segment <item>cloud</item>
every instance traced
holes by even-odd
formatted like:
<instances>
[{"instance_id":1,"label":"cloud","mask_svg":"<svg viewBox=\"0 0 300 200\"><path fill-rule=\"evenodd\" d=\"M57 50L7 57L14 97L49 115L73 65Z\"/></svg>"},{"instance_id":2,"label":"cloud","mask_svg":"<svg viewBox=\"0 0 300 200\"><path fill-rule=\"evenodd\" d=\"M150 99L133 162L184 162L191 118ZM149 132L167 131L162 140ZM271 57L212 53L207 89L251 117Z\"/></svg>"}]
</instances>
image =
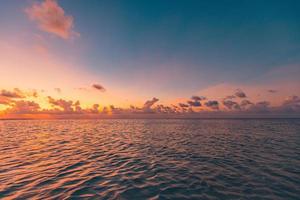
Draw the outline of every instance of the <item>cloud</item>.
<instances>
[{"instance_id":1,"label":"cloud","mask_svg":"<svg viewBox=\"0 0 300 200\"><path fill-rule=\"evenodd\" d=\"M291 96L287 98L286 98L280 107L282 110L289 111L300 111L300 99L299 97L294 95L295 96Z\"/></svg>"},{"instance_id":2,"label":"cloud","mask_svg":"<svg viewBox=\"0 0 300 200\"><path fill-rule=\"evenodd\" d=\"M98 84L93 84L92 87L97 90L104 92L105 92L105 89L102 85Z\"/></svg>"},{"instance_id":3,"label":"cloud","mask_svg":"<svg viewBox=\"0 0 300 200\"><path fill-rule=\"evenodd\" d=\"M266 101L261 101L259 102L258 102L253 105L248 109L252 111L261 112L270 111L269 105L270 107L270 102Z\"/></svg>"},{"instance_id":4,"label":"cloud","mask_svg":"<svg viewBox=\"0 0 300 200\"><path fill-rule=\"evenodd\" d=\"M12 101L8 98L4 96L0 96L0 104L5 105L9 105L11 102Z\"/></svg>"},{"instance_id":5,"label":"cloud","mask_svg":"<svg viewBox=\"0 0 300 200\"><path fill-rule=\"evenodd\" d=\"M168 114L177 113L176 109L177 108L173 106L173 107L161 105L157 105L154 110L157 112L155 113L161 113Z\"/></svg>"},{"instance_id":6,"label":"cloud","mask_svg":"<svg viewBox=\"0 0 300 200\"><path fill-rule=\"evenodd\" d=\"M229 100L225 100L222 102L224 106L230 110L241 110L241 109L240 105L236 102Z\"/></svg>"},{"instance_id":7,"label":"cloud","mask_svg":"<svg viewBox=\"0 0 300 200\"><path fill-rule=\"evenodd\" d=\"M52 106L56 106L63 109L64 112L69 113L73 112L74 110L72 106L73 106L73 101L70 101L69 99L69 101L61 99L56 100L49 96L48 97L48 101Z\"/></svg>"},{"instance_id":8,"label":"cloud","mask_svg":"<svg viewBox=\"0 0 300 200\"><path fill-rule=\"evenodd\" d=\"M258 106L267 107L270 105L270 102L266 101L261 101L259 102L258 102L254 105Z\"/></svg>"},{"instance_id":9,"label":"cloud","mask_svg":"<svg viewBox=\"0 0 300 200\"><path fill-rule=\"evenodd\" d=\"M229 98L210 100L204 100L204 97L192 96L187 102L176 105L170 104L171 105L155 104L160 100L157 98L153 98L145 102L143 106L139 107L133 105L128 108L123 108L112 105L103 107L102 111L100 111L100 107L98 103L88 107L82 107L80 101L61 99L55 99L50 96L47 97L48 102L51 107L47 109L40 107L39 102L40 98L37 99L31 98L37 96L36 90L22 90L15 88L14 90L8 90L4 89L0 91L0 103L2 108L0 117L11 114L20 114L20 116L27 114L36 114L41 116L60 117L58 118L71 117L110 117L114 116L121 117L132 117L136 114L140 117L144 116L159 117L190 117L213 116L226 116L230 115L241 116L267 116L285 116L291 114L291 116L299 116L300 112L300 97L295 95L290 96L277 104L270 104L270 102L262 98L257 102L249 96L249 98L240 99L236 96ZM97 90L101 89L98 84L94 84ZM201 108L197 109L195 107L207 106L203 109ZM225 112L229 110L235 112ZM215 110L219 112L211 112ZM266 93L267 89L264 90Z\"/></svg>"},{"instance_id":10,"label":"cloud","mask_svg":"<svg viewBox=\"0 0 300 200\"><path fill-rule=\"evenodd\" d=\"M30 7L26 9L25 10L25 11L28 16L32 21L36 22L40 30L53 34L60 37L64 39L68 39L72 37L73 36L79 35L78 33L74 32L73 27L74 27L73 18L72 16L65 15L65 12L62 7L59 6L56 0L44 0L43 2L39 3L35 3Z\"/></svg>"},{"instance_id":11,"label":"cloud","mask_svg":"<svg viewBox=\"0 0 300 200\"><path fill-rule=\"evenodd\" d=\"M193 107L201 107L202 105L200 101L207 99L205 98L207 97L193 96L192 95L191 100L189 100L188 99L187 104Z\"/></svg>"},{"instance_id":12,"label":"cloud","mask_svg":"<svg viewBox=\"0 0 300 200\"><path fill-rule=\"evenodd\" d=\"M118 108L113 105L110 105L109 108L112 114L122 114L124 110L122 108Z\"/></svg>"},{"instance_id":13,"label":"cloud","mask_svg":"<svg viewBox=\"0 0 300 200\"><path fill-rule=\"evenodd\" d=\"M25 93L20 90L21 89L16 88L12 91L10 91L3 89L2 91L1 89L0 96L1 96L9 98L25 98Z\"/></svg>"},{"instance_id":14,"label":"cloud","mask_svg":"<svg viewBox=\"0 0 300 200\"><path fill-rule=\"evenodd\" d=\"M247 97L245 93L240 89L237 89L235 93L235 96L241 98L246 98Z\"/></svg>"},{"instance_id":15,"label":"cloud","mask_svg":"<svg viewBox=\"0 0 300 200\"><path fill-rule=\"evenodd\" d=\"M277 93L277 90L270 89L266 91L270 92L268 93Z\"/></svg>"},{"instance_id":16,"label":"cloud","mask_svg":"<svg viewBox=\"0 0 300 200\"><path fill-rule=\"evenodd\" d=\"M34 113L38 113L40 109L40 105L37 103L33 101L27 101L22 100L18 101L15 101L13 105L9 110L10 113L19 114L25 114Z\"/></svg>"},{"instance_id":17,"label":"cloud","mask_svg":"<svg viewBox=\"0 0 300 200\"><path fill-rule=\"evenodd\" d=\"M82 109L80 105L80 101L77 100L73 105L75 108L75 112L80 112L78 113L82 112Z\"/></svg>"},{"instance_id":18,"label":"cloud","mask_svg":"<svg viewBox=\"0 0 300 200\"><path fill-rule=\"evenodd\" d=\"M59 95L62 91L61 88L54 88L55 92L59 93Z\"/></svg>"},{"instance_id":19,"label":"cloud","mask_svg":"<svg viewBox=\"0 0 300 200\"><path fill-rule=\"evenodd\" d=\"M206 97L200 96L193 96L190 98L194 101L199 101L206 100Z\"/></svg>"},{"instance_id":20,"label":"cloud","mask_svg":"<svg viewBox=\"0 0 300 200\"><path fill-rule=\"evenodd\" d=\"M82 87L78 88L73 88L76 90L84 91L88 91L88 88Z\"/></svg>"},{"instance_id":21,"label":"cloud","mask_svg":"<svg viewBox=\"0 0 300 200\"><path fill-rule=\"evenodd\" d=\"M205 105L210 108L214 110L219 110L219 105L218 101L213 100L211 101L205 102Z\"/></svg>"},{"instance_id":22,"label":"cloud","mask_svg":"<svg viewBox=\"0 0 300 200\"><path fill-rule=\"evenodd\" d=\"M203 105L199 102L201 101L187 101L187 103L191 106L197 107L201 107Z\"/></svg>"},{"instance_id":23,"label":"cloud","mask_svg":"<svg viewBox=\"0 0 300 200\"><path fill-rule=\"evenodd\" d=\"M254 104L250 101L245 99L243 100L242 100L240 104L241 108L245 109Z\"/></svg>"},{"instance_id":24,"label":"cloud","mask_svg":"<svg viewBox=\"0 0 300 200\"><path fill-rule=\"evenodd\" d=\"M99 104L93 104L93 105L90 111L92 113L99 113Z\"/></svg>"},{"instance_id":25,"label":"cloud","mask_svg":"<svg viewBox=\"0 0 300 200\"><path fill-rule=\"evenodd\" d=\"M108 114L109 113L109 109L105 106L106 107L103 107L102 113L104 114Z\"/></svg>"},{"instance_id":26,"label":"cloud","mask_svg":"<svg viewBox=\"0 0 300 200\"><path fill-rule=\"evenodd\" d=\"M14 88L12 91L4 89L3 88L0 92L0 104L5 105L11 105L13 106L17 99L24 99L28 97L32 97L37 98L38 96L38 92L36 90L24 91L23 91L18 88Z\"/></svg>"},{"instance_id":27,"label":"cloud","mask_svg":"<svg viewBox=\"0 0 300 200\"><path fill-rule=\"evenodd\" d=\"M148 112L152 111L151 108L155 103L159 101L160 100L154 97L152 99L145 102L142 109L143 111Z\"/></svg>"},{"instance_id":28,"label":"cloud","mask_svg":"<svg viewBox=\"0 0 300 200\"><path fill-rule=\"evenodd\" d=\"M235 95L229 95L224 98L225 100L237 98L236 97Z\"/></svg>"},{"instance_id":29,"label":"cloud","mask_svg":"<svg viewBox=\"0 0 300 200\"><path fill-rule=\"evenodd\" d=\"M189 105L182 103L178 103L179 107L184 108L190 107L189 106Z\"/></svg>"},{"instance_id":30,"label":"cloud","mask_svg":"<svg viewBox=\"0 0 300 200\"><path fill-rule=\"evenodd\" d=\"M31 93L31 97L32 96L36 98L38 97L38 92L35 90L34 89Z\"/></svg>"}]
</instances>

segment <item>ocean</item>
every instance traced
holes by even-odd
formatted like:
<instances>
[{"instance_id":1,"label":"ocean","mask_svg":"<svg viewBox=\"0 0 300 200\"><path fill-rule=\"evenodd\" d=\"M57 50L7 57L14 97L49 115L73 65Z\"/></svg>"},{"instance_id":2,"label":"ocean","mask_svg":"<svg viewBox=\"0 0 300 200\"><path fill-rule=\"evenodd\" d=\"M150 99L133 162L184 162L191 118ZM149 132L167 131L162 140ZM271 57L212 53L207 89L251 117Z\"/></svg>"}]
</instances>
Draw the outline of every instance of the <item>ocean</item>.
<instances>
[{"instance_id":1,"label":"ocean","mask_svg":"<svg viewBox=\"0 0 300 200\"><path fill-rule=\"evenodd\" d=\"M101 120L0 120L0 199L147 199L276 199L300 199L300 119L106 119Z\"/></svg>"}]
</instances>

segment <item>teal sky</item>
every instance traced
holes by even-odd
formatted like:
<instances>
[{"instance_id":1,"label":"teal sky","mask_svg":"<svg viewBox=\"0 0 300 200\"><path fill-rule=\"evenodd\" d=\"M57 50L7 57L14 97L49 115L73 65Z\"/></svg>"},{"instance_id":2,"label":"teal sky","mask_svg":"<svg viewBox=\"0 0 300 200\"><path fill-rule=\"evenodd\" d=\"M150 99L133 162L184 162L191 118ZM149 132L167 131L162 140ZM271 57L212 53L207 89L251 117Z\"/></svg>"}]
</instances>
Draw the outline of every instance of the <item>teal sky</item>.
<instances>
[{"instance_id":1,"label":"teal sky","mask_svg":"<svg viewBox=\"0 0 300 200\"><path fill-rule=\"evenodd\" d=\"M247 82L273 69L287 65L299 63L300 53L300 1L234 1L230 0L222 1L139 1L98 1L92 0L79 2L75 4L70 1L61 0L61 6L75 18L75 30L81 33L80 42L84 43L87 49L82 57L82 61L88 70L113 78L121 84L131 85L148 77L154 81L148 85L150 89L157 90L162 89L169 92L191 93L207 86L224 82ZM168 79L158 86L156 81L162 81L156 79Z\"/></svg>"}]
</instances>

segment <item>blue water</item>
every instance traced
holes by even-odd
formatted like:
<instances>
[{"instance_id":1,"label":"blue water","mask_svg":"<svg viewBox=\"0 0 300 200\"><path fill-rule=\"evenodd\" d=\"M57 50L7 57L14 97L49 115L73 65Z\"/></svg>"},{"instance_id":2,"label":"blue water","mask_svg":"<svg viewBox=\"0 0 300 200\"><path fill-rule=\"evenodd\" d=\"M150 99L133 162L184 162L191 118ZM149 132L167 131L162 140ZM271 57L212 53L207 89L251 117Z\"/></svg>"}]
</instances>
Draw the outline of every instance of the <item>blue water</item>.
<instances>
[{"instance_id":1,"label":"blue water","mask_svg":"<svg viewBox=\"0 0 300 200\"><path fill-rule=\"evenodd\" d=\"M163 120L47 120L0 121L0 199L154 199L283 199L299 199L300 195L300 119L253 120Z\"/></svg>"}]
</instances>

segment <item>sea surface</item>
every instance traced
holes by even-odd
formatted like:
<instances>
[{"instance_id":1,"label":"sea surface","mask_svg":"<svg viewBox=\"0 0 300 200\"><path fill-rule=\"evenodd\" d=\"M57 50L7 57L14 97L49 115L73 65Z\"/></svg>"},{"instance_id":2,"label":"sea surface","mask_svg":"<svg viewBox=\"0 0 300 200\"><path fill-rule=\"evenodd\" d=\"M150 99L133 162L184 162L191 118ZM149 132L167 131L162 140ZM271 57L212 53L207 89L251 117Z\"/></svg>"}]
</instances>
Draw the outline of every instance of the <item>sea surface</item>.
<instances>
[{"instance_id":1,"label":"sea surface","mask_svg":"<svg viewBox=\"0 0 300 200\"><path fill-rule=\"evenodd\" d=\"M202 120L162 119L115 120L24 120L0 121L0 199L130 199L242 199L300 199L300 119L273 119L224 120L216 119Z\"/></svg>"}]
</instances>

